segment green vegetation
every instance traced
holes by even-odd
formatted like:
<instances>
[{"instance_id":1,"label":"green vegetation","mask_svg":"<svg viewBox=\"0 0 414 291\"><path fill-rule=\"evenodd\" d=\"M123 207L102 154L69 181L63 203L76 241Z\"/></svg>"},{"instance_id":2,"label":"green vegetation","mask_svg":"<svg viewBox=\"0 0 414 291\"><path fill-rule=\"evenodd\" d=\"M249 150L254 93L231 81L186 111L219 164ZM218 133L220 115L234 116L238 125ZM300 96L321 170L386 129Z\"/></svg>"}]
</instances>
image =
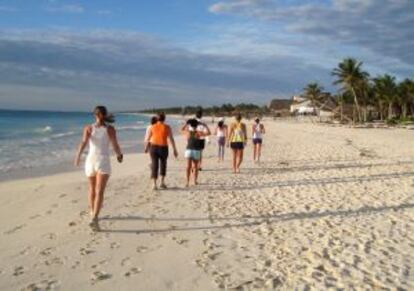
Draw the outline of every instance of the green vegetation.
<instances>
[{"instance_id":1,"label":"green vegetation","mask_svg":"<svg viewBox=\"0 0 414 291\"><path fill-rule=\"evenodd\" d=\"M363 63L352 58L346 58L333 69L332 74L336 78L333 84L340 86L338 94L332 95L329 93L322 94L323 87L317 83L313 82L308 84L304 89L303 96L308 99L314 104L318 105L324 102L328 98L333 98L341 108L341 118L344 106L352 106L352 114L346 118L355 122L365 122L376 119L384 120L389 124L408 123L413 120L408 116L414 116L414 79L406 79L398 83L396 78L388 74L378 76L371 78L369 73L363 70Z\"/></svg>"},{"instance_id":2,"label":"green vegetation","mask_svg":"<svg viewBox=\"0 0 414 291\"><path fill-rule=\"evenodd\" d=\"M353 58L346 58L338 64L338 66L332 70L331 75L336 78L332 84L340 86L335 95L329 92L324 92L324 88L316 82L309 83L303 90L302 96L308 99L314 107L332 111L336 115L340 115L341 121L356 122L361 123L374 120L379 120L384 121L390 124L407 123L414 122L414 79L406 79L400 82L394 77L388 74L371 77L370 74L363 69L363 63ZM278 112L283 111L289 115L289 108L292 101L275 99L270 104L270 108L253 104L240 103L236 105L230 104L224 104L220 106L214 106L203 108L204 115L214 116L227 116L232 115L237 112L243 113L246 117L258 115L274 115ZM175 107L151 109L140 112L153 114L162 111L168 114L193 115L201 106L187 106L185 107Z\"/></svg>"},{"instance_id":3,"label":"green vegetation","mask_svg":"<svg viewBox=\"0 0 414 291\"><path fill-rule=\"evenodd\" d=\"M247 116L254 115L264 115L269 113L269 109L265 106L260 106L253 104L240 103L235 105L229 103L218 106L205 107L197 106L174 107L166 108L159 108L140 111L140 113L154 114L158 112L164 112L168 114L189 115L194 115L201 107L204 115L213 116L229 116L239 112Z\"/></svg>"}]
</instances>

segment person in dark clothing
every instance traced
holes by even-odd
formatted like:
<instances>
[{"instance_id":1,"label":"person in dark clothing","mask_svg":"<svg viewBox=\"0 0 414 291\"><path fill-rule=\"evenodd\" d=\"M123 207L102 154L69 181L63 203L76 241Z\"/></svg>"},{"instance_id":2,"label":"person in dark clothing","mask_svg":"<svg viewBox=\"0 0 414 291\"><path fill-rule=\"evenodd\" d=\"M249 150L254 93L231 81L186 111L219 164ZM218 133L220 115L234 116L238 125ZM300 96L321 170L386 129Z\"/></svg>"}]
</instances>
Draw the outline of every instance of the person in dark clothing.
<instances>
[{"instance_id":1,"label":"person in dark clothing","mask_svg":"<svg viewBox=\"0 0 414 291\"><path fill-rule=\"evenodd\" d=\"M196 119L189 119L186 123L182 128L182 132L185 136L187 140L187 145L185 153L185 157L187 160L186 176L187 180L186 187L189 187L191 176L192 171L194 175L194 184L197 185L198 183L199 162L201 158L201 153L202 147L201 138L211 134L209 128L200 122ZM198 128L201 125L205 126L206 131L202 130L201 132Z\"/></svg>"},{"instance_id":2,"label":"person in dark clothing","mask_svg":"<svg viewBox=\"0 0 414 291\"><path fill-rule=\"evenodd\" d=\"M153 189L156 190L158 177L160 174L161 178L160 188L166 189L165 179L167 168L167 162L169 150L168 141L169 140L173 148L175 158L178 157L178 153L176 147L172 131L169 125L165 124L166 117L164 113L160 113L157 117L158 122L151 126L148 134L148 138L149 142L145 145L145 153L149 152L151 157L151 177L153 180Z\"/></svg>"}]
</instances>

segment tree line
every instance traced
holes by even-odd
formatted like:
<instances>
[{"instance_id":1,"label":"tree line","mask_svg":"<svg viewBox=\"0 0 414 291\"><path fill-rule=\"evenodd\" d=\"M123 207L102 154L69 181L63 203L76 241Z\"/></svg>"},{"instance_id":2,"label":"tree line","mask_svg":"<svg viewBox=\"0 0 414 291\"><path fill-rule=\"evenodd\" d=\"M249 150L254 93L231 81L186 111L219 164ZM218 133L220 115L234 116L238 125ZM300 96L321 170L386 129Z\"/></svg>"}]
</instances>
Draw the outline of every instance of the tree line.
<instances>
[{"instance_id":1,"label":"tree line","mask_svg":"<svg viewBox=\"0 0 414 291\"><path fill-rule=\"evenodd\" d=\"M375 119L386 120L390 122L413 120L414 114L414 79L407 78L401 81L397 81L396 77L386 74L371 77L369 73L363 69L363 63L353 58L346 58L333 69L331 73L335 79L333 84L340 87L339 91L334 95L324 92L322 86L316 82L309 83L304 89L303 96L309 100L317 107L324 103L327 98L333 98L339 104L342 113L342 107L350 104L353 108L353 115L348 117L355 122L366 122Z\"/></svg>"},{"instance_id":2,"label":"tree line","mask_svg":"<svg viewBox=\"0 0 414 291\"><path fill-rule=\"evenodd\" d=\"M260 106L255 104L249 103L244 103L234 104L227 103L219 106L212 106L208 107L194 106L174 107L162 108L156 108L140 111L140 113L154 114L158 112L165 112L166 114L189 115L194 115L198 110L202 109L204 115L213 116L226 116L233 115L236 111L246 115L254 115L252 114L263 115L269 113L269 109L265 106Z\"/></svg>"}]
</instances>

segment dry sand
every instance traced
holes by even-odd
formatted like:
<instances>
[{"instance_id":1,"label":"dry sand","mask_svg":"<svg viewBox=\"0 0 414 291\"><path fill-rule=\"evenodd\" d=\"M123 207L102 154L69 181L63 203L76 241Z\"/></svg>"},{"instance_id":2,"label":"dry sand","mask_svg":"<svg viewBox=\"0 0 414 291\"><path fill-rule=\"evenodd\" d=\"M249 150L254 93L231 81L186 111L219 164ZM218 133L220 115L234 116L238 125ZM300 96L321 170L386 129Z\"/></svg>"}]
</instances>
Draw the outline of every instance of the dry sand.
<instances>
[{"instance_id":1,"label":"dry sand","mask_svg":"<svg viewBox=\"0 0 414 291\"><path fill-rule=\"evenodd\" d=\"M140 154L126 156L124 165L114 164L114 174L109 183L101 223L101 232L92 232L87 225L87 183L82 171L0 183L0 290L42 289L78 290L262 290L387 289L414 290L414 131L393 129L354 129L288 122L274 122L268 121L261 165L252 164L249 144L241 175L233 175L230 170L229 153L225 164L216 164L215 146L208 146L200 186L184 189L184 159L170 160L168 182L170 190L150 192L148 157ZM180 142L181 155L185 146Z\"/></svg>"}]
</instances>

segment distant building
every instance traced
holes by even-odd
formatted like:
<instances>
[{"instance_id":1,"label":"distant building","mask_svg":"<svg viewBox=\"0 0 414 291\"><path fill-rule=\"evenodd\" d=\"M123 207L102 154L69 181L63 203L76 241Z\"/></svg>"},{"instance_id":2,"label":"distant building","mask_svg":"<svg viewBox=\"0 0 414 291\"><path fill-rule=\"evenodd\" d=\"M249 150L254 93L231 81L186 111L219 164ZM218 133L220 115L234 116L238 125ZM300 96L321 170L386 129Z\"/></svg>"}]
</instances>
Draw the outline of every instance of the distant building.
<instances>
[{"instance_id":1,"label":"distant building","mask_svg":"<svg viewBox=\"0 0 414 291\"><path fill-rule=\"evenodd\" d=\"M269 110L276 116L288 116L290 115L290 111L289 110L292 103L292 100L288 99L275 99L271 100L268 106Z\"/></svg>"},{"instance_id":2,"label":"distant building","mask_svg":"<svg viewBox=\"0 0 414 291\"><path fill-rule=\"evenodd\" d=\"M293 114L306 115L310 114L314 114L316 113L316 109L315 108L311 103L311 101L300 96L293 96L292 99L292 103L290 107L290 113Z\"/></svg>"}]
</instances>

